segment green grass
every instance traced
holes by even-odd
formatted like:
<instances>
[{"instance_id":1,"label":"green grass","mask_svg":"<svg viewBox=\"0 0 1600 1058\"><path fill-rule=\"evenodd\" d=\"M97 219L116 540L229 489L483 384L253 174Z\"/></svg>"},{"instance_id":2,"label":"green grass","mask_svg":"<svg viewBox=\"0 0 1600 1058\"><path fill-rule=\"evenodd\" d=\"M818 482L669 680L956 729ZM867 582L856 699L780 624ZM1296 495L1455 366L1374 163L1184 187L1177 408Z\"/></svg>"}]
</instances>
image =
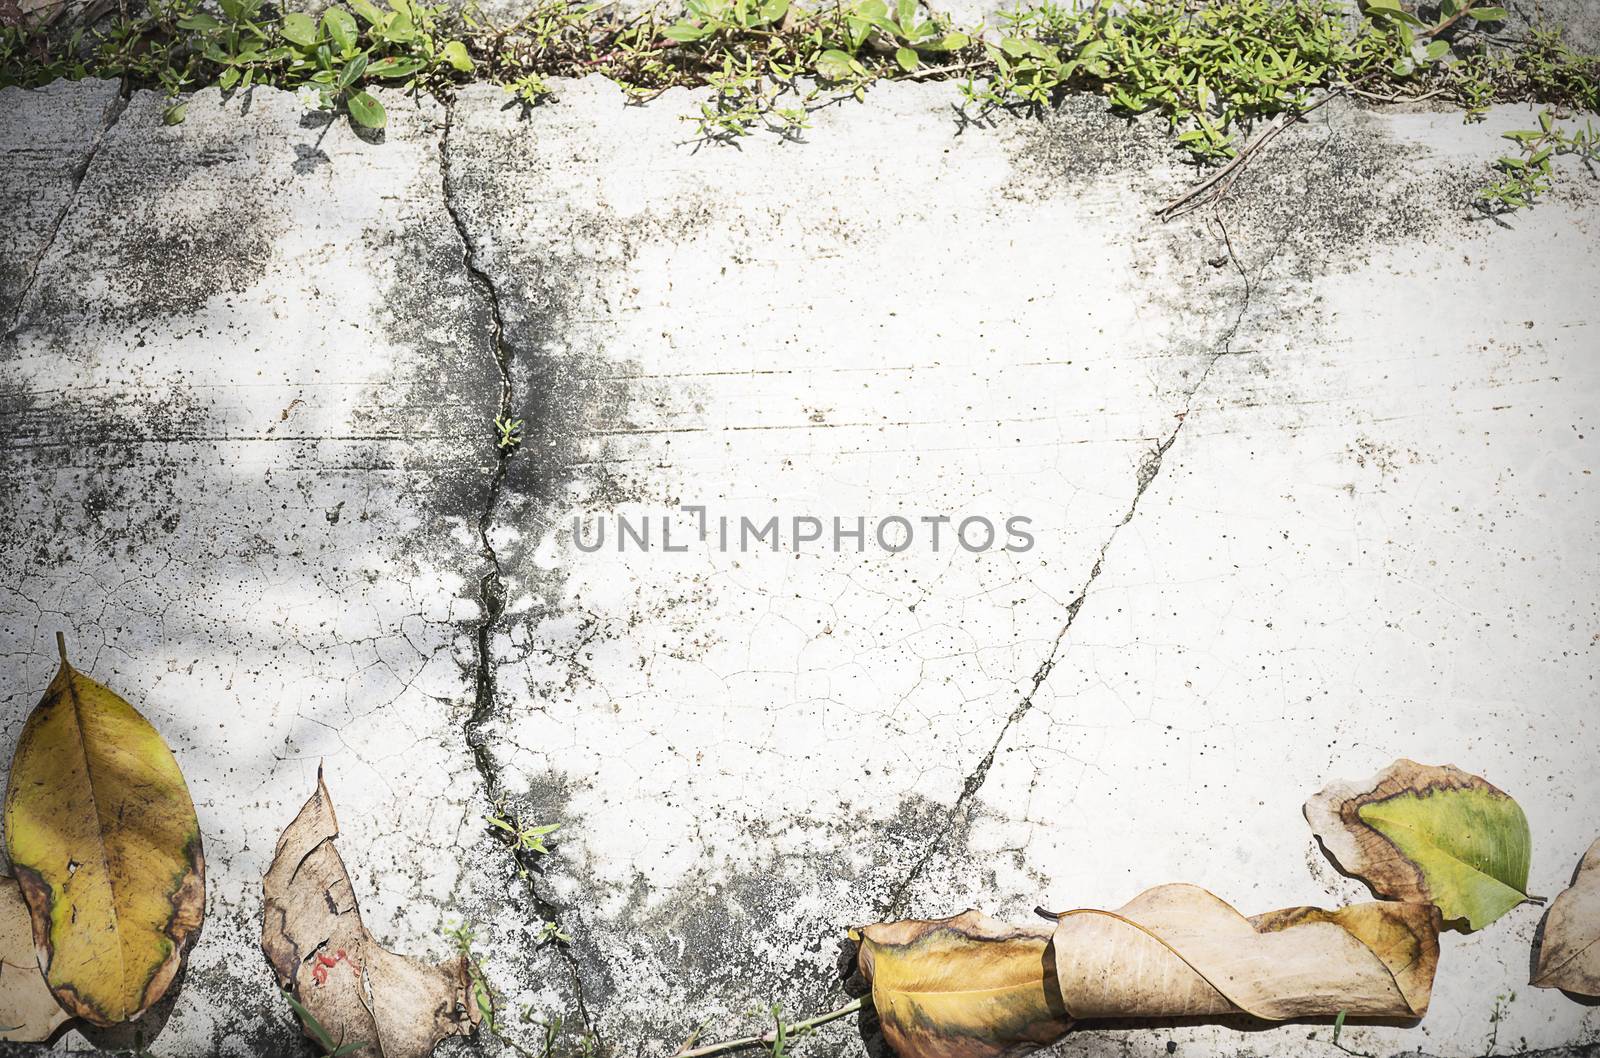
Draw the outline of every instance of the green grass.
<instances>
[{"instance_id":1,"label":"green grass","mask_svg":"<svg viewBox=\"0 0 1600 1058\"><path fill-rule=\"evenodd\" d=\"M1121 114L1155 114L1167 123L1178 147L1207 165L1234 158L1261 121L1298 112L1335 90L1371 101L1444 100L1474 118L1495 102L1531 102L1572 112L1600 110L1600 60L1569 49L1557 32L1540 29L1520 43L1501 40L1503 9L1448 0L1419 17L1392 0L1371 0L1360 18L1332 0L1137 0L1121 5L1040 3L1000 15L987 25L965 26L908 0L838 0L804 8L785 0L688 0L686 8L619 16L611 4L537 0L521 16L501 26L408 0L343 0L315 19L255 0L221 0L218 14L202 12L199 0L147 0L149 6L72 35L0 26L0 87L95 75L162 90L173 98L168 120L182 121L182 95L211 84L231 93L266 84L299 92L309 108L344 113L355 125L380 129L387 118L371 87L384 85L443 96L470 80L498 83L526 107L548 100L552 78L606 75L641 102L677 86L712 89L689 119L702 139L731 142L761 130L798 138L813 111L891 79L954 80L968 111L1046 108L1071 92L1092 92ZM1482 193L1485 207L1503 211L1529 204L1548 186L1550 157L1565 152L1592 157L1593 137L1550 127Z\"/></svg>"}]
</instances>

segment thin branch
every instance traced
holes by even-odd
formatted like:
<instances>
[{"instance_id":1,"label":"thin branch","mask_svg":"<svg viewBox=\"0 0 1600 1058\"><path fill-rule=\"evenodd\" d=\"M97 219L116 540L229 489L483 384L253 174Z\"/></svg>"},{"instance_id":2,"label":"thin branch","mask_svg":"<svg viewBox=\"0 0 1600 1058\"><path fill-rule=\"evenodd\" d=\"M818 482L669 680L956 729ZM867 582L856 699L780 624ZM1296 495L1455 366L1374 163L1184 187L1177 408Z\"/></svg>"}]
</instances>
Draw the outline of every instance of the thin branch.
<instances>
[{"instance_id":1,"label":"thin branch","mask_svg":"<svg viewBox=\"0 0 1600 1058\"><path fill-rule=\"evenodd\" d=\"M758 1047L771 1047L776 1042L778 1033L776 1029L762 1035L745 1037L694 1049L688 1049L698 1034L692 1036L675 1054L675 1058L698 1058ZM847 1016L862 1009L865 997L860 997L840 1008L803 1021L784 1025L785 1035L793 1036Z\"/></svg>"},{"instance_id":2,"label":"thin branch","mask_svg":"<svg viewBox=\"0 0 1600 1058\"><path fill-rule=\"evenodd\" d=\"M890 80L917 80L980 67L986 64L981 60L970 61L934 67L920 67L916 70L895 76Z\"/></svg>"},{"instance_id":3,"label":"thin branch","mask_svg":"<svg viewBox=\"0 0 1600 1058\"><path fill-rule=\"evenodd\" d=\"M1449 90L1445 88L1441 88L1417 95L1397 94L1387 96L1365 91L1354 87L1349 87L1347 91L1356 96L1373 101L1387 103L1395 103L1418 102L1447 94Z\"/></svg>"},{"instance_id":4,"label":"thin branch","mask_svg":"<svg viewBox=\"0 0 1600 1058\"><path fill-rule=\"evenodd\" d=\"M1164 222L1183 215L1208 203L1220 200L1229 190L1250 160L1288 127L1347 91L1350 86L1339 86L1302 109L1290 112L1259 135L1230 161L1201 182L1157 211L1157 216Z\"/></svg>"}]
</instances>

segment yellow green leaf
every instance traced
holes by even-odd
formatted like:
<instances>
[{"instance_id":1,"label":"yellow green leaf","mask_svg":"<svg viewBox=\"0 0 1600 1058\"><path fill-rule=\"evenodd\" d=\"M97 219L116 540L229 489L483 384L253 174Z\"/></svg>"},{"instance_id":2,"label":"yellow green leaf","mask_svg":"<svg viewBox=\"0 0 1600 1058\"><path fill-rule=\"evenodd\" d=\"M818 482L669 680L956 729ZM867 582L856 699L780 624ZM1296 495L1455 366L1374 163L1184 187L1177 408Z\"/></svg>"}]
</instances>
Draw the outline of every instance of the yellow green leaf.
<instances>
[{"instance_id":1,"label":"yellow green leaf","mask_svg":"<svg viewBox=\"0 0 1600 1058\"><path fill-rule=\"evenodd\" d=\"M869 926L860 931L859 967L869 985L885 1039L900 1058L988 1058L1025 1053L1060 1036L1070 1027L1057 990L1048 978L1049 930L1006 925L972 910L951 918L931 921L913 920Z\"/></svg>"},{"instance_id":2,"label":"yellow green leaf","mask_svg":"<svg viewBox=\"0 0 1600 1058\"><path fill-rule=\"evenodd\" d=\"M464 44L456 39L446 43L442 50L442 56L453 68L460 72L469 73L474 69L474 63Z\"/></svg>"},{"instance_id":3,"label":"yellow green leaf","mask_svg":"<svg viewBox=\"0 0 1600 1058\"><path fill-rule=\"evenodd\" d=\"M133 1019L162 997L171 984L204 915L204 860L195 810L175 758L154 728L125 699L69 666L63 646L61 667L23 728L12 763L4 807L6 847L31 914L33 936L46 983L64 1008L95 1025L110 1026Z\"/></svg>"},{"instance_id":4,"label":"yellow green leaf","mask_svg":"<svg viewBox=\"0 0 1600 1058\"><path fill-rule=\"evenodd\" d=\"M1481 778L1451 766L1426 766L1402 758L1371 780L1360 783L1334 783L1305 804L1305 814L1317 837L1343 870L1364 880L1378 895L1404 901L1428 901L1438 906L1447 921L1465 921L1472 930L1482 928L1525 900L1532 842L1526 817L1513 799Z\"/></svg>"}]
</instances>

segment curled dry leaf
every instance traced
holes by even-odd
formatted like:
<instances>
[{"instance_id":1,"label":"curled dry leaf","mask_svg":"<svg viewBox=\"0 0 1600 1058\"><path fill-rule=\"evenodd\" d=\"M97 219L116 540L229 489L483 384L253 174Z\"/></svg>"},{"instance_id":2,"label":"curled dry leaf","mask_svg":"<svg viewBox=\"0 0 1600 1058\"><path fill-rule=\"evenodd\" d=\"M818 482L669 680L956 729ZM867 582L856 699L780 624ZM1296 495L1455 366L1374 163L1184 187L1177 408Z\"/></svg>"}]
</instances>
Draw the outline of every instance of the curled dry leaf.
<instances>
[{"instance_id":1,"label":"curled dry leaf","mask_svg":"<svg viewBox=\"0 0 1600 1058\"><path fill-rule=\"evenodd\" d=\"M1534 986L1560 989L1577 995L1600 997L1600 840L1596 840L1581 860L1572 885L1556 897L1545 920L1542 937L1531 982Z\"/></svg>"},{"instance_id":2,"label":"curled dry leaf","mask_svg":"<svg viewBox=\"0 0 1600 1058\"><path fill-rule=\"evenodd\" d=\"M1248 1015L1275 1020L1346 1014L1360 1017L1419 1018L1427 1011L1438 954L1439 911L1430 904L1368 903L1332 910L1298 906L1247 918L1205 889L1182 884L1154 887L1115 911L1081 909L1060 914L1054 931L1007 926L971 910L952 919L881 924L861 929L858 967L869 982L885 1039L900 1058L992 1058L1022 1054L1056 1039L1078 1020Z\"/></svg>"},{"instance_id":3,"label":"curled dry leaf","mask_svg":"<svg viewBox=\"0 0 1600 1058\"><path fill-rule=\"evenodd\" d=\"M25 724L14 755L4 809L7 850L31 913L34 941L47 984L66 1011L101 1027L134 1020L167 992L204 915L204 858L196 813L174 755L146 719L115 693L71 668L63 649L60 669Z\"/></svg>"},{"instance_id":4,"label":"curled dry leaf","mask_svg":"<svg viewBox=\"0 0 1600 1058\"><path fill-rule=\"evenodd\" d=\"M1068 1029L1068 1020L1050 976L1047 950L1051 935L1047 929L1014 927L989 918L973 910L952 918L929 921L911 920L862 928L857 965L872 989L872 997L886 1041L903 1058L985 1058L1020 1054L1056 1039Z\"/></svg>"},{"instance_id":5,"label":"curled dry leaf","mask_svg":"<svg viewBox=\"0 0 1600 1058\"><path fill-rule=\"evenodd\" d=\"M365 928L348 873L334 844L338 826L330 796L319 771L317 789L281 836L265 879L262 947L282 986L291 992L337 1046L361 1045L352 1053L377 1058L424 1058L448 1035L471 1035L478 1021L477 1006L469 1001L471 977L465 956L435 966L388 951Z\"/></svg>"},{"instance_id":6,"label":"curled dry leaf","mask_svg":"<svg viewBox=\"0 0 1600 1058\"><path fill-rule=\"evenodd\" d=\"M0 874L0 1041L37 1042L47 1041L69 1017L56 1001L39 970L32 937L30 913L15 879Z\"/></svg>"},{"instance_id":7,"label":"curled dry leaf","mask_svg":"<svg viewBox=\"0 0 1600 1058\"><path fill-rule=\"evenodd\" d=\"M1448 921L1463 920L1476 931L1525 901L1532 842L1526 817L1515 800L1483 779L1451 766L1427 766L1402 758L1368 782L1334 783L1307 801L1303 810L1312 829L1341 869L1364 880L1377 895L1401 901L1433 902Z\"/></svg>"},{"instance_id":8,"label":"curled dry leaf","mask_svg":"<svg viewBox=\"0 0 1600 1058\"><path fill-rule=\"evenodd\" d=\"M1438 954L1439 913L1429 904L1370 903L1329 911L1301 906L1247 918L1205 889L1177 883L1150 889L1115 911L1083 909L1061 914L1053 939L1054 963L1065 1008L1074 1019L1216 1016L1242 1013L1269 1020L1330 1016L1345 1010L1350 1016L1416 1018L1426 1013Z\"/></svg>"}]
</instances>

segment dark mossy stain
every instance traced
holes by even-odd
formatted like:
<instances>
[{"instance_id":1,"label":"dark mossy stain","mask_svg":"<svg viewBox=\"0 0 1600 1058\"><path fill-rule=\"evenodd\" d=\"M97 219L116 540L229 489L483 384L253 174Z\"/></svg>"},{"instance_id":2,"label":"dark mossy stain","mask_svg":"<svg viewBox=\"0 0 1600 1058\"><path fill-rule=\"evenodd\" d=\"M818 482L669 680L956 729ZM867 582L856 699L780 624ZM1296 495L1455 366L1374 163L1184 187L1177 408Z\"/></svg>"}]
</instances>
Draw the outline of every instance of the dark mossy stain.
<instances>
[{"instance_id":1,"label":"dark mossy stain","mask_svg":"<svg viewBox=\"0 0 1600 1058\"><path fill-rule=\"evenodd\" d=\"M175 143L170 157L145 157L149 148L118 141L105 144L80 194L78 207L59 235L71 260L91 262L105 290L81 284L40 283L37 314L46 319L146 320L195 314L213 299L240 295L259 284L272 262L276 240L290 226L291 216L271 203L279 182L252 168L238 165L208 167L204 150L192 153Z\"/></svg>"},{"instance_id":2,"label":"dark mossy stain","mask_svg":"<svg viewBox=\"0 0 1600 1058\"><path fill-rule=\"evenodd\" d=\"M407 446L405 489L433 533L443 531L442 521L478 523L489 500L496 459L494 419L499 402L500 378L490 340L492 309L472 286L463 262L463 250L450 219L440 207L416 217L398 234L386 228L371 229L363 238L363 250L375 260L393 261L386 277L379 323L385 338L400 351L391 377L374 387L354 415L354 431L360 435L405 441ZM369 446L367 458L378 464L387 461L377 440Z\"/></svg>"},{"instance_id":3,"label":"dark mossy stain","mask_svg":"<svg viewBox=\"0 0 1600 1058\"><path fill-rule=\"evenodd\" d=\"M1396 140L1381 117L1338 99L1278 137L1248 165L1216 211L1229 230L1278 259L1289 274L1308 282L1326 273L1346 271L1365 265L1376 248L1434 244L1477 237L1468 221L1475 191L1485 180L1486 166L1439 166L1425 145Z\"/></svg>"},{"instance_id":4,"label":"dark mossy stain","mask_svg":"<svg viewBox=\"0 0 1600 1058\"><path fill-rule=\"evenodd\" d=\"M631 882L610 893L587 875L586 833L578 827L561 856L553 857L549 870L585 893L581 942L574 948L582 975L591 980L589 1000L619 1051L631 1052L651 1035L679 1041L709 1016L724 1024L779 1002L788 1018L820 1012L845 1001L844 980L851 968L841 946L849 928L877 921L887 896L936 840L942 884L912 903L910 914L936 918L964 910L979 893L992 911L1008 900L1035 900L1035 894L1001 894L993 863L966 847L968 823L948 827L948 807L909 795L886 818L865 810L845 810L834 818L763 819L731 809L711 811L706 820L738 836L705 848L696 867L664 888L652 880L648 864L640 864ZM621 906L613 915L591 909Z\"/></svg>"},{"instance_id":5,"label":"dark mossy stain","mask_svg":"<svg viewBox=\"0 0 1600 1058\"><path fill-rule=\"evenodd\" d=\"M1301 278L1362 265L1373 246L1437 242L1446 231L1464 231L1475 192L1486 180L1487 166L1443 166L1430 162L1431 151L1424 144L1399 142L1376 114L1343 100L1335 100L1280 136L1249 162L1216 212L1232 234L1247 267L1256 266L1248 247L1279 258ZM1014 174L1009 195L1078 195L1091 209L1101 196L1115 198L1120 209L1134 210L1149 227L1161 226L1155 211L1207 177L1213 170L1194 165L1161 120L1148 115L1130 119L1114 114L1100 98L1074 94L1043 115L1006 117L1017 140L1011 155ZM1249 142L1267 125L1239 132L1239 142ZM1188 223L1200 223L1210 208L1192 214Z\"/></svg>"},{"instance_id":6,"label":"dark mossy stain","mask_svg":"<svg viewBox=\"0 0 1600 1058\"><path fill-rule=\"evenodd\" d=\"M115 391L62 389L49 391L15 389L0 395L0 446L7 450L6 474L21 486L0 492L0 513L19 530L7 558L36 570L69 567L88 558L140 561L175 534L184 521L184 479L194 471L191 442L205 429L207 411L181 376Z\"/></svg>"},{"instance_id":7,"label":"dark mossy stain","mask_svg":"<svg viewBox=\"0 0 1600 1058\"><path fill-rule=\"evenodd\" d=\"M1007 197L1029 199L1069 190L1081 194L1087 185L1098 185L1107 194L1148 189L1152 173L1177 167L1181 161L1162 122L1147 117L1133 118L1113 112L1104 100L1094 95L1076 93L1065 96L1055 107L1038 112L1016 111L993 116L992 123L1015 139L1011 152L1012 178L1003 190Z\"/></svg>"}]
</instances>

